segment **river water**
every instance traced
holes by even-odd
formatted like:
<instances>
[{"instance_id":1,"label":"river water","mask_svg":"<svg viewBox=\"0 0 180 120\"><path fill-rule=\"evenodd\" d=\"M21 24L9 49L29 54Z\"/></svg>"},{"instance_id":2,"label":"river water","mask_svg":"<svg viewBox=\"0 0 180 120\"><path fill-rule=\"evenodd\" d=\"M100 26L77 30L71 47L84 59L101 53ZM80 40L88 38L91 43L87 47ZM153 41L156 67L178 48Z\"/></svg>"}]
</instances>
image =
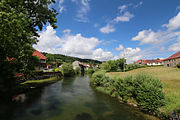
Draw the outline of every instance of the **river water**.
<instances>
[{"instance_id":1,"label":"river water","mask_svg":"<svg viewBox=\"0 0 180 120\"><path fill-rule=\"evenodd\" d=\"M0 105L0 119L3 120L158 120L155 117L144 114L141 112L128 105L119 103L117 100L110 97L109 96L96 91L91 87L89 85L89 76L79 76L72 78L66 78L48 86L41 89L33 89L31 93L26 94L26 98L25 102L21 103L11 104L6 104Z\"/></svg>"}]
</instances>

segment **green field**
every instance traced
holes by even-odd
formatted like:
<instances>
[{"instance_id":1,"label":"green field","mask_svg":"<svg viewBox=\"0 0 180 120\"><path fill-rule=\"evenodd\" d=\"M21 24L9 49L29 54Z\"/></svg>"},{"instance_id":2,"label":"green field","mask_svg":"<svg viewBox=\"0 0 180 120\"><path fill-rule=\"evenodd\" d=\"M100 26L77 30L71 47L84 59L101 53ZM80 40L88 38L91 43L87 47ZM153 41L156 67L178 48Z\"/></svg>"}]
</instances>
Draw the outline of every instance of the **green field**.
<instances>
[{"instance_id":1,"label":"green field","mask_svg":"<svg viewBox=\"0 0 180 120\"><path fill-rule=\"evenodd\" d=\"M180 109L180 69L176 68L170 68L162 66L158 67L151 67L141 68L126 72L111 72L107 73L108 75L112 77L113 76L123 77L127 75L135 75L139 73L146 73L159 78L163 84L163 85L165 92L166 99L167 103L162 109L162 111L167 113L173 110L175 110Z\"/></svg>"}]
</instances>

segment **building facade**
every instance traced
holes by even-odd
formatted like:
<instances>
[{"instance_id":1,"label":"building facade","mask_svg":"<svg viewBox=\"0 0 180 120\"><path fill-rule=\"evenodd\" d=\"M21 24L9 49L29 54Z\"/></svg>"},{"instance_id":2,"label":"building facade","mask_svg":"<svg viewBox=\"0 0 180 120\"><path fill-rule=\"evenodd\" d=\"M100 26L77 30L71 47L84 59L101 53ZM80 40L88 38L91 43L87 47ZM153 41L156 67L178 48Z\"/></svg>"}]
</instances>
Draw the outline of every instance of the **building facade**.
<instances>
[{"instance_id":1,"label":"building facade","mask_svg":"<svg viewBox=\"0 0 180 120\"><path fill-rule=\"evenodd\" d=\"M154 66L163 65L163 60L154 59L150 60L140 59L142 60L139 60L135 63L138 64L143 65Z\"/></svg>"},{"instance_id":2,"label":"building facade","mask_svg":"<svg viewBox=\"0 0 180 120\"><path fill-rule=\"evenodd\" d=\"M170 67L174 67L178 65L176 64L180 64L180 51L167 58L163 60L164 66Z\"/></svg>"}]
</instances>

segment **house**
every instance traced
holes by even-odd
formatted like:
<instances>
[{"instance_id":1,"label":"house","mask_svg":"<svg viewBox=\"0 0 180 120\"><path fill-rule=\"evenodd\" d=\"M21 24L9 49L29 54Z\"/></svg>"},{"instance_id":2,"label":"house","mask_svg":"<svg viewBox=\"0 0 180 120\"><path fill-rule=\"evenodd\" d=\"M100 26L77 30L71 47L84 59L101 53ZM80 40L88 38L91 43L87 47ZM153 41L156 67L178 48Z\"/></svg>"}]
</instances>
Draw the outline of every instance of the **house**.
<instances>
[{"instance_id":1,"label":"house","mask_svg":"<svg viewBox=\"0 0 180 120\"><path fill-rule=\"evenodd\" d=\"M170 67L174 67L178 64L180 64L180 51L178 52L163 60L164 64L164 66Z\"/></svg>"},{"instance_id":2,"label":"house","mask_svg":"<svg viewBox=\"0 0 180 120\"><path fill-rule=\"evenodd\" d=\"M40 52L36 50L35 49L32 55L32 56L36 56L40 58L40 62L39 62L38 66L35 67L36 70L41 70L45 68L46 68L46 57Z\"/></svg>"},{"instance_id":3,"label":"house","mask_svg":"<svg viewBox=\"0 0 180 120\"><path fill-rule=\"evenodd\" d=\"M136 64L145 65L152 66L163 65L163 60L155 59L148 60L142 59L140 61L139 59L136 63Z\"/></svg>"}]
</instances>

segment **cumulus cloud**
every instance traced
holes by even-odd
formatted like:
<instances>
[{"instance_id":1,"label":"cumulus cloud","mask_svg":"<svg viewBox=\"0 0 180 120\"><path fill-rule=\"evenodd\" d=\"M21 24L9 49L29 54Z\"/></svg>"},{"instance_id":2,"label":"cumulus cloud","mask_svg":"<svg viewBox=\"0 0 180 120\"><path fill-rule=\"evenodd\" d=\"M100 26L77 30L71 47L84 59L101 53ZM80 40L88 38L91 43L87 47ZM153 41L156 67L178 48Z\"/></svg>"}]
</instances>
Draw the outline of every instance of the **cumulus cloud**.
<instances>
[{"instance_id":1,"label":"cumulus cloud","mask_svg":"<svg viewBox=\"0 0 180 120\"><path fill-rule=\"evenodd\" d=\"M160 35L161 34L157 32L157 33L153 31L150 29L148 30L144 30L139 32L138 35L132 38L133 41L140 41L140 44L145 44L154 43L158 43L159 41L159 39L158 39Z\"/></svg>"},{"instance_id":2,"label":"cumulus cloud","mask_svg":"<svg viewBox=\"0 0 180 120\"><path fill-rule=\"evenodd\" d=\"M127 61L127 63L131 63L136 61L140 59L142 56L140 53L141 51L141 49L137 47L135 49L128 47L129 48L125 48L120 54L119 57L121 58L125 58Z\"/></svg>"},{"instance_id":3,"label":"cumulus cloud","mask_svg":"<svg viewBox=\"0 0 180 120\"><path fill-rule=\"evenodd\" d=\"M90 0L72 0L72 2L74 2L78 5L78 9L77 14L75 20L77 20L79 22L88 22L88 20L87 13L88 13L90 9L90 5L89 4Z\"/></svg>"},{"instance_id":4,"label":"cumulus cloud","mask_svg":"<svg viewBox=\"0 0 180 120\"><path fill-rule=\"evenodd\" d=\"M100 40L94 37L90 37L90 38L85 37L80 34L76 34L74 35L70 34L71 29L67 29L63 31L64 33L62 36L62 37L57 36L56 34L56 30L54 30L51 26L47 26L46 30L43 31L39 33L40 37L38 39L39 41L36 46L35 44L33 47L38 50L44 52L52 53L57 54L62 54L70 56L93 59L100 60L102 61L112 59L113 57L112 53L108 51L105 51L101 48L96 48L98 44L102 43L101 42Z\"/></svg>"},{"instance_id":5,"label":"cumulus cloud","mask_svg":"<svg viewBox=\"0 0 180 120\"><path fill-rule=\"evenodd\" d=\"M170 19L168 24L164 24L163 27L167 27L169 31L170 30L175 30L179 28L180 28L180 11L176 16L171 19Z\"/></svg>"},{"instance_id":6,"label":"cumulus cloud","mask_svg":"<svg viewBox=\"0 0 180 120\"><path fill-rule=\"evenodd\" d=\"M45 30L38 34L41 36L37 39L40 41L36 44L38 45L34 45L35 48L41 51L46 52L54 53L58 53L59 51L58 47L62 45L64 41L64 40L60 38L56 35L56 31L50 26L47 26L46 30Z\"/></svg>"},{"instance_id":7,"label":"cumulus cloud","mask_svg":"<svg viewBox=\"0 0 180 120\"><path fill-rule=\"evenodd\" d=\"M75 56L82 55L86 56L87 55L91 55L93 51L93 49L101 42L96 38L92 37L90 38L86 38L81 35L82 34L77 34L75 35L67 35L63 38L65 42L62 44L61 49L62 52L68 54L66 55Z\"/></svg>"},{"instance_id":8,"label":"cumulus cloud","mask_svg":"<svg viewBox=\"0 0 180 120\"><path fill-rule=\"evenodd\" d=\"M177 42L169 46L168 50L171 51L175 51L173 52L180 51L180 41Z\"/></svg>"},{"instance_id":9,"label":"cumulus cloud","mask_svg":"<svg viewBox=\"0 0 180 120\"><path fill-rule=\"evenodd\" d=\"M103 49L99 48L94 51L93 52L92 58L93 58L97 60L104 61L109 60L114 58L112 57L114 57L112 53L108 51L104 51Z\"/></svg>"},{"instance_id":10,"label":"cumulus cloud","mask_svg":"<svg viewBox=\"0 0 180 120\"><path fill-rule=\"evenodd\" d=\"M117 16L114 20L117 22L121 21L122 22L126 22L130 21L130 19L134 17L134 15L128 12L125 12L123 15L119 16Z\"/></svg>"},{"instance_id":11,"label":"cumulus cloud","mask_svg":"<svg viewBox=\"0 0 180 120\"><path fill-rule=\"evenodd\" d=\"M124 49L123 45L120 44L116 49L118 51L123 50Z\"/></svg>"},{"instance_id":12,"label":"cumulus cloud","mask_svg":"<svg viewBox=\"0 0 180 120\"><path fill-rule=\"evenodd\" d=\"M107 34L115 31L115 29L113 25L111 25L107 24L107 25L101 28L100 31L103 33Z\"/></svg>"}]
</instances>

